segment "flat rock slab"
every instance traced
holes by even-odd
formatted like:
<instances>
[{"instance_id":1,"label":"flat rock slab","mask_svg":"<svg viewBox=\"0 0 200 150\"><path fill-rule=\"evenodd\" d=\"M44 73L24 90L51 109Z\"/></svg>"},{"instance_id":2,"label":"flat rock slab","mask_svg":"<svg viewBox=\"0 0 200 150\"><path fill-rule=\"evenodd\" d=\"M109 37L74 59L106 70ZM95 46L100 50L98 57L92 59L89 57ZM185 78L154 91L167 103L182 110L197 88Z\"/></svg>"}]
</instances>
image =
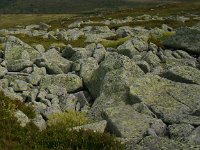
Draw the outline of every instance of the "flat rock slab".
<instances>
[{"instance_id":1,"label":"flat rock slab","mask_svg":"<svg viewBox=\"0 0 200 150\"><path fill-rule=\"evenodd\" d=\"M48 75L44 77L41 81L40 86L40 88L44 89L49 87L53 85L56 86L60 87L65 88L67 92L73 92L81 88L82 88L83 85L82 80L80 77L74 74L61 74L57 75Z\"/></svg>"},{"instance_id":2,"label":"flat rock slab","mask_svg":"<svg viewBox=\"0 0 200 150\"><path fill-rule=\"evenodd\" d=\"M142 102L151 110L161 119L168 123L187 123L196 125L200 125L200 119L199 115L200 105L200 98L199 100L200 94L200 87L199 85L191 84L187 84L175 82L165 79L155 75L150 75L150 74L145 77L136 79L130 88L130 96L133 102L133 103L137 103Z\"/></svg>"},{"instance_id":3,"label":"flat rock slab","mask_svg":"<svg viewBox=\"0 0 200 150\"><path fill-rule=\"evenodd\" d=\"M168 79L173 81L187 83L196 84L200 84L200 70L197 69L192 67L186 66L182 66L178 67L174 67L170 69L164 73L163 72L162 77L164 77Z\"/></svg>"},{"instance_id":4,"label":"flat rock slab","mask_svg":"<svg viewBox=\"0 0 200 150\"><path fill-rule=\"evenodd\" d=\"M150 127L157 119L155 119L147 115L141 114L135 111L131 106L127 105L125 106L113 107L105 109L103 113L103 118L108 121L108 130L112 133L119 137L126 138L131 138L138 141L139 140L141 140L144 135Z\"/></svg>"}]
</instances>

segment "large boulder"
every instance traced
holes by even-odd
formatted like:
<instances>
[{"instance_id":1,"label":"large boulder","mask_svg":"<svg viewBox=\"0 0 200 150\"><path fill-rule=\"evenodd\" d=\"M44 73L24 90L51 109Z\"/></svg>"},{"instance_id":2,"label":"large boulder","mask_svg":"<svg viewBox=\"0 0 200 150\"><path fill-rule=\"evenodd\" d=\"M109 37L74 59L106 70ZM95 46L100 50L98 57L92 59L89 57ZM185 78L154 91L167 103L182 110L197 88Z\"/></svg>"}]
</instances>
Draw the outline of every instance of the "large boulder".
<instances>
[{"instance_id":1,"label":"large boulder","mask_svg":"<svg viewBox=\"0 0 200 150\"><path fill-rule=\"evenodd\" d=\"M185 149L185 150L187 149L188 150L192 149L190 145L181 143L173 140L167 139L169 138L159 137L148 136L144 138L139 144L142 148L144 150L144 149L153 150L161 150L159 149L168 150L181 150Z\"/></svg>"},{"instance_id":2,"label":"large boulder","mask_svg":"<svg viewBox=\"0 0 200 150\"><path fill-rule=\"evenodd\" d=\"M138 77L139 77L145 74L144 73L132 60L125 56L121 55L117 53L108 53L104 61L100 64L99 68L95 70L91 77L90 82L86 85L94 98L97 98L94 103L91 110L91 114L95 116L95 118L98 118L99 114L102 110L102 108L115 106L127 103L130 103L128 94L128 88L137 76Z\"/></svg>"},{"instance_id":3,"label":"large boulder","mask_svg":"<svg viewBox=\"0 0 200 150\"><path fill-rule=\"evenodd\" d=\"M61 74L57 75L48 75L44 77L41 81L40 86L43 89L47 89L51 86L53 85L56 86L60 87L65 88L67 92L73 92L83 87L82 79L78 76L74 74Z\"/></svg>"},{"instance_id":4,"label":"large boulder","mask_svg":"<svg viewBox=\"0 0 200 150\"><path fill-rule=\"evenodd\" d=\"M158 133L160 129L161 131L162 129L161 127L159 130L158 126L155 125L158 120L158 119L153 118L150 116L139 113L134 110L131 106L128 105L124 106L112 107L105 109L104 108L103 115L102 113L104 119L108 121L108 131L119 137L125 138L132 139L135 141L140 141L147 133L147 132L150 128L155 131L156 129ZM164 124L161 120L160 124Z\"/></svg>"},{"instance_id":5,"label":"large boulder","mask_svg":"<svg viewBox=\"0 0 200 150\"><path fill-rule=\"evenodd\" d=\"M5 58L6 64L8 71L20 71L26 68L27 67L32 66L33 62L40 56L40 53L36 50L27 44L23 42L19 39L15 37L11 36L10 37L9 36L5 45Z\"/></svg>"},{"instance_id":6,"label":"large boulder","mask_svg":"<svg viewBox=\"0 0 200 150\"><path fill-rule=\"evenodd\" d=\"M179 67L174 67L170 69L164 73L163 72L162 77L164 77L170 80L178 82L189 83L196 84L200 84L200 70L194 68L189 66L181 66Z\"/></svg>"},{"instance_id":7,"label":"large boulder","mask_svg":"<svg viewBox=\"0 0 200 150\"><path fill-rule=\"evenodd\" d=\"M48 74L58 74L67 73L72 70L71 69L73 62L70 61L62 57L59 53L59 52L54 49L51 49L49 50L43 54L41 58L39 58L36 60L36 64L40 67L45 67L47 71Z\"/></svg>"},{"instance_id":8,"label":"large boulder","mask_svg":"<svg viewBox=\"0 0 200 150\"><path fill-rule=\"evenodd\" d=\"M195 125L200 125L199 116L200 107L200 103L199 98L200 94L198 91L200 90L200 86L199 85L191 84L187 84L175 82L162 78L158 76L149 74L143 78L139 78L133 82L131 87L130 88L130 99L131 99L133 103L139 103L141 102L148 106L151 111L159 118L163 120L168 123L187 123Z\"/></svg>"},{"instance_id":9,"label":"large boulder","mask_svg":"<svg viewBox=\"0 0 200 150\"><path fill-rule=\"evenodd\" d=\"M148 44L147 39L135 37L127 41L123 44L118 47L117 50L118 53L129 57L130 58L131 58L135 55L139 54L140 52L147 51L148 49Z\"/></svg>"},{"instance_id":10,"label":"large boulder","mask_svg":"<svg viewBox=\"0 0 200 150\"><path fill-rule=\"evenodd\" d=\"M164 46L176 49L182 49L188 51L189 53L193 53L200 54L200 40L199 42L200 36L200 31L199 31L195 29L186 28L182 28L178 30L175 35L172 36L167 39L163 42Z\"/></svg>"}]
</instances>

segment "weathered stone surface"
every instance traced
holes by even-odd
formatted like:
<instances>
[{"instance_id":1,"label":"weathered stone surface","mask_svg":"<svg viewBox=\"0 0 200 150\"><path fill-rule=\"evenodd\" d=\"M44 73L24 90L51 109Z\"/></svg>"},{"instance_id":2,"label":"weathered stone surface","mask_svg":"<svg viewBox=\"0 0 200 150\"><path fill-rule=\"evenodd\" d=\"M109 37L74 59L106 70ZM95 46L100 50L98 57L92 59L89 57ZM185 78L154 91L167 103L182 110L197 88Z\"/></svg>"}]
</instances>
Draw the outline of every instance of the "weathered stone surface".
<instances>
[{"instance_id":1,"label":"weathered stone surface","mask_svg":"<svg viewBox=\"0 0 200 150\"><path fill-rule=\"evenodd\" d=\"M176 33L176 34L165 40L163 44L168 47L174 48L177 49L183 49L191 53L195 53L200 54L200 43L198 39L200 39L200 31L194 29L186 28L183 28L179 29Z\"/></svg>"},{"instance_id":2,"label":"weathered stone surface","mask_svg":"<svg viewBox=\"0 0 200 150\"><path fill-rule=\"evenodd\" d=\"M45 130L47 126L46 122L40 114L37 114L35 118L32 120L34 124L38 127L40 131Z\"/></svg>"},{"instance_id":3,"label":"weathered stone surface","mask_svg":"<svg viewBox=\"0 0 200 150\"><path fill-rule=\"evenodd\" d=\"M71 67L73 63L70 61L62 57L59 53L59 52L54 49L51 49L49 50L43 54L41 58L39 58L36 60L36 64L40 67L45 67L47 71L48 74L56 74L69 73L67 72L71 71Z\"/></svg>"},{"instance_id":4,"label":"weathered stone surface","mask_svg":"<svg viewBox=\"0 0 200 150\"><path fill-rule=\"evenodd\" d=\"M92 81L88 86L88 88L93 97L97 98L94 103L91 110L91 114L97 117L103 108L107 107L116 106L127 103L130 103L128 94L128 88L136 77L142 76L144 74L142 70L132 61L128 57L121 55L117 53L111 53L106 56L104 61L101 63L99 68L94 72L90 81Z\"/></svg>"},{"instance_id":5,"label":"weathered stone surface","mask_svg":"<svg viewBox=\"0 0 200 150\"><path fill-rule=\"evenodd\" d=\"M190 145L185 144L172 140L162 137L158 137L148 136L144 138L139 144L141 147L142 145L142 149L155 150L165 149L166 150L173 150L171 149L176 150L186 149L188 150L192 149Z\"/></svg>"},{"instance_id":6,"label":"weathered stone surface","mask_svg":"<svg viewBox=\"0 0 200 150\"><path fill-rule=\"evenodd\" d=\"M130 58L134 57L133 56L138 54L143 51L147 51L148 49L148 45L147 41L143 40L145 39L139 38L133 38L129 40L123 44L118 47L117 50L118 53L129 57Z\"/></svg>"},{"instance_id":7,"label":"weathered stone surface","mask_svg":"<svg viewBox=\"0 0 200 150\"><path fill-rule=\"evenodd\" d=\"M1 78L7 73L7 69L1 66L0 67L0 78Z\"/></svg>"},{"instance_id":8,"label":"weathered stone surface","mask_svg":"<svg viewBox=\"0 0 200 150\"><path fill-rule=\"evenodd\" d=\"M135 80L130 88L130 96L132 100L133 103L143 102L144 103L160 118L166 122L169 123L188 123L196 125L199 125L199 117L198 113L200 108L199 94L200 86L198 85L173 82L172 81L161 78L155 75L150 75L150 74L143 78L139 78Z\"/></svg>"},{"instance_id":9,"label":"weathered stone surface","mask_svg":"<svg viewBox=\"0 0 200 150\"><path fill-rule=\"evenodd\" d=\"M103 114L103 118L108 121L108 130L112 133L119 137L126 138L131 138L139 140L141 140L146 133L149 128L150 128L150 124L152 124L157 120L147 115L141 114L135 111L132 107L127 105L128 106L111 107L104 110Z\"/></svg>"},{"instance_id":10,"label":"weathered stone surface","mask_svg":"<svg viewBox=\"0 0 200 150\"><path fill-rule=\"evenodd\" d=\"M30 90L31 86L31 85L26 82L22 80L16 80L12 83L11 84L15 92L19 92L26 91Z\"/></svg>"},{"instance_id":11,"label":"weathered stone surface","mask_svg":"<svg viewBox=\"0 0 200 150\"><path fill-rule=\"evenodd\" d=\"M14 113L14 115L17 119L17 120L20 124L20 126L24 127L31 121L29 119L22 111L18 110Z\"/></svg>"},{"instance_id":12,"label":"weathered stone surface","mask_svg":"<svg viewBox=\"0 0 200 150\"><path fill-rule=\"evenodd\" d=\"M188 138L194 129L195 129L192 125L188 124L171 124L173 125L169 125L168 129L170 138L174 140L181 141L179 142L184 142L188 140Z\"/></svg>"},{"instance_id":13,"label":"weathered stone surface","mask_svg":"<svg viewBox=\"0 0 200 150\"><path fill-rule=\"evenodd\" d=\"M190 144L195 145L200 145L200 127L198 127L194 130L193 131L189 137L188 138Z\"/></svg>"},{"instance_id":14,"label":"weathered stone surface","mask_svg":"<svg viewBox=\"0 0 200 150\"><path fill-rule=\"evenodd\" d=\"M5 56L6 64L8 68L6 68L10 71L20 71L27 67L31 66L37 57L38 58L40 55L40 53L36 50L27 44L23 42L19 39L15 37L11 36L9 37L8 38L5 47Z\"/></svg>"},{"instance_id":15,"label":"weathered stone surface","mask_svg":"<svg viewBox=\"0 0 200 150\"><path fill-rule=\"evenodd\" d=\"M106 120L102 120L104 121L101 121L93 123L80 126L72 128L75 130L81 130L79 129L88 130L93 130L95 132L104 133L106 130L107 125L107 121Z\"/></svg>"},{"instance_id":16,"label":"weathered stone surface","mask_svg":"<svg viewBox=\"0 0 200 150\"><path fill-rule=\"evenodd\" d=\"M33 67L33 72L31 74L28 78L29 83L33 85L38 85L43 76L47 75L46 74L46 68L42 67L43 68L40 68L36 66Z\"/></svg>"},{"instance_id":17,"label":"weathered stone surface","mask_svg":"<svg viewBox=\"0 0 200 150\"><path fill-rule=\"evenodd\" d=\"M46 76L41 80L40 87L43 89L47 88L52 85L58 86L66 89L67 92L73 92L81 88L82 88L83 85L82 80L80 77L74 74L61 74L57 75L48 75Z\"/></svg>"},{"instance_id":18,"label":"weathered stone surface","mask_svg":"<svg viewBox=\"0 0 200 150\"><path fill-rule=\"evenodd\" d=\"M192 67L186 66L182 66L178 67L175 67L170 69L161 75L161 76L173 81L194 84L200 84L200 72L199 70Z\"/></svg>"}]
</instances>

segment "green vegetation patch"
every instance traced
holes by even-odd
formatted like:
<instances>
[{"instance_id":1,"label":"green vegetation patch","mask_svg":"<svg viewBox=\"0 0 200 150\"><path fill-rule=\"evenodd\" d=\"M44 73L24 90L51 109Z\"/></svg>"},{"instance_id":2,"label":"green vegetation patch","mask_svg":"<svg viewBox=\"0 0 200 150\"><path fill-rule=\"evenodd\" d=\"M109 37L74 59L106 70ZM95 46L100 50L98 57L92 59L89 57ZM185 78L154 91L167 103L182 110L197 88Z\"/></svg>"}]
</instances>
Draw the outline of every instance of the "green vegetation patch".
<instances>
[{"instance_id":1,"label":"green vegetation patch","mask_svg":"<svg viewBox=\"0 0 200 150\"><path fill-rule=\"evenodd\" d=\"M84 47L88 44L84 41L86 40L86 36L82 35L84 36L81 36L76 40L65 41L66 46L68 44L72 45L72 47Z\"/></svg>"},{"instance_id":2,"label":"green vegetation patch","mask_svg":"<svg viewBox=\"0 0 200 150\"><path fill-rule=\"evenodd\" d=\"M55 43L55 44L59 45L63 45L64 43L60 40L45 38L39 37L41 36L35 36L31 37L27 35L23 34L19 34L15 35L15 36L24 42L31 46L33 46L35 44L39 44L43 45L45 49L48 49L50 45Z\"/></svg>"},{"instance_id":3,"label":"green vegetation patch","mask_svg":"<svg viewBox=\"0 0 200 150\"><path fill-rule=\"evenodd\" d=\"M0 149L6 149L4 150L15 149L20 149L55 150L60 150L64 149L71 150L94 150L98 149L111 150L123 150L124 146L118 141L114 137L107 133L101 134L103 133L94 132L90 130L69 130L69 126L70 127L74 125L79 125L85 123L86 121L85 115L80 113L76 113L71 111L63 115L53 115L50 119L55 119L58 117L57 121L52 123L53 125L49 127L44 131L40 131L33 123L29 123L26 127L21 127L17 120L14 116L14 112L18 109L25 113L29 118L36 117L32 108L17 100L10 99L9 97L5 96L3 92L0 92L0 134ZM64 120L65 123L59 121L64 118L68 118ZM67 122L69 123L67 126ZM76 119L72 118L75 117Z\"/></svg>"},{"instance_id":4,"label":"green vegetation patch","mask_svg":"<svg viewBox=\"0 0 200 150\"><path fill-rule=\"evenodd\" d=\"M117 47L125 42L131 38L132 37L127 36L129 37L126 37L117 39L116 40L113 36L114 40L106 40L106 39L101 41L100 43L105 47L108 48L108 47L117 48Z\"/></svg>"},{"instance_id":5,"label":"green vegetation patch","mask_svg":"<svg viewBox=\"0 0 200 150\"><path fill-rule=\"evenodd\" d=\"M48 126L62 126L68 128L74 127L76 126L80 126L85 124L88 123L89 120L88 119L86 116L86 114L81 112L77 112L73 110L68 110L67 112L59 113L55 113L49 116L48 121Z\"/></svg>"}]
</instances>

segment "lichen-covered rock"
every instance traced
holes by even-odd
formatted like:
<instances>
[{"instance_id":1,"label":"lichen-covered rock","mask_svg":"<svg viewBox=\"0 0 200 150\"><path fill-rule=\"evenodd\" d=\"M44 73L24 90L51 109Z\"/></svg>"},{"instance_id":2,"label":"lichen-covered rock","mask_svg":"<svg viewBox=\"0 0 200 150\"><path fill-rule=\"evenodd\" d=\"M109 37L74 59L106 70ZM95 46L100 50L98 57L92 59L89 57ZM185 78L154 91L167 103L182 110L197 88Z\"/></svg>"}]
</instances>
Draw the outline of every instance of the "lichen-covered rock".
<instances>
[{"instance_id":1,"label":"lichen-covered rock","mask_svg":"<svg viewBox=\"0 0 200 150\"><path fill-rule=\"evenodd\" d=\"M99 114L102 110L103 108L121 105L127 103L131 103L129 100L128 92L128 88L136 77L140 77L144 74L143 72L132 60L125 56L121 55L117 53L111 53L106 56L104 61L100 64L99 68L93 73L91 81L89 85L88 84L88 88L93 97L97 98L94 103L91 109L90 113L96 117L94 118L98 118Z\"/></svg>"},{"instance_id":2,"label":"lichen-covered rock","mask_svg":"<svg viewBox=\"0 0 200 150\"><path fill-rule=\"evenodd\" d=\"M26 91L30 90L32 86L26 82L22 80L18 80L16 79L15 81L11 83L12 86L15 92L19 92Z\"/></svg>"},{"instance_id":3,"label":"lichen-covered rock","mask_svg":"<svg viewBox=\"0 0 200 150\"><path fill-rule=\"evenodd\" d=\"M188 138L194 129L195 129L192 125L188 124L171 124L173 125L169 125L168 129L170 138L174 140L176 140L182 142L188 141Z\"/></svg>"},{"instance_id":4,"label":"lichen-covered rock","mask_svg":"<svg viewBox=\"0 0 200 150\"><path fill-rule=\"evenodd\" d=\"M46 122L43 118L42 115L38 114L36 116L32 121L39 129L40 131L45 130L47 126Z\"/></svg>"},{"instance_id":5,"label":"lichen-covered rock","mask_svg":"<svg viewBox=\"0 0 200 150\"><path fill-rule=\"evenodd\" d=\"M105 56L106 52L106 51L103 45L99 44L98 43L95 50L94 48L93 56L97 61L98 63L102 61L100 60L103 60Z\"/></svg>"},{"instance_id":6,"label":"lichen-covered rock","mask_svg":"<svg viewBox=\"0 0 200 150\"><path fill-rule=\"evenodd\" d=\"M57 75L48 75L46 76L42 79L40 84L40 88L45 89L52 85L61 87L66 89L67 92L73 92L83 87L82 79L78 76L74 74L61 74Z\"/></svg>"},{"instance_id":7,"label":"lichen-covered rock","mask_svg":"<svg viewBox=\"0 0 200 150\"><path fill-rule=\"evenodd\" d=\"M40 68L36 66L33 67L33 72L31 74L28 78L29 83L33 85L38 85L43 76L47 75L46 74L46 68L42 67L43 68Z\"/></svg>"},{"instance_id":8,"label":"lichen-covered rock","mask_svg":"<svg viewBox=\"0 0 200 150\"><path fill-rule=\"evenodd\" d=\"M73 130L81 130L79 129L88 130L93 130L95 132L104 133L106 130L107 125L107 121L105 120L103 120L101 121L89 124L83 125L82 126L74 127Z\"/></svg>"},{"instance_id":9,"label":"lichen-covered rock","mask_svg":"<svg viewBox=\"0 0 200 150\"><path fill-rule=\"evenodd\" d=\"M194 130L193 130L191 134L188 138L190 144L195 145L199 145L200 148L200 127L198 127Z\"/></svg>"},{"instance_id":10,"label":"lichen-covered rock","mask_svg":"<svg viewBox=\"0 0 200 150\"><path fill-rule=\"evenodd\" d=\"M186 28L182 28L178 30L175 35L172 36L165 40L163 43L166 47L169 47L177 49L181 49L185 50L190 53L193 53L200 54L200 41L199 43L200 35L200 31L199 31L195 29Z\"/></svg>"},{"instance_id":11,"label":"lichen-covered rock","mask_svg":"<svg viewBox=\"0 0 200 150\"><path fill-rule=\"evenodd\" d=\"M40 67L45 67L46 69L48 74L56 74L69 73L67 72L71 71L71 67L73 63L73 62L70 61L62 57L59 53L59 52L54 49L51 49L49 50L43 54L41 58L39 58L36 60L36 64Z\"/></svg>"},{"instance_id":12,"label":"lichen-covered rock","mask_svg":"<svg viewBox=\"0 0 200 150\"><path fill-rule=\"evenodd\" d=\"M173 81L185 83L200 84L200 72L199 70L189 66L181 66L179 67L174 67L170 69L161 75L161 76Z\"/></svg>"},{"instance_id":13,"label":"lichen-covered rock","mask_svg":"<svg viewBox=\"0 0 200 150\"><path fill-rule=\"evenodd\" d=\"M7 69L4 67L0 66L0 78L1 78L7 73Z\"/></svg>"},{"instance_id":14,"label":"lichen-covered rock","mask_svg":"<svg viewBox=\"0 0 200 150\"><path fill-rule=\"evenodd\" d=\"M131 138L140 141L147 132L150 127L150 124L154 124L153 123L158 120L146 115L142 114L135 111L132 107L127 105L128 106L125 106L111 107L104 110L103 114L103 118L108 121L108 131L112 133L119 137L126 138Z\"/></svg>"},{"instance_id":15,"label":"lichen-covered rock","mask_svg":"<svg viewBox=\"0 0 200 150\"><path fill-rule=\"evenodd\" d=\"M185 149L190 150L190 149L192 150L191 146L187 144L184 144L173 140L167 139L169 138L159 137L148 136L144 138L139 144L143 149L154 150L158 150L162 149L167 150L181 150Z\"/></svg>"},{"instance_id":16,"label":"lichen-covered rock","mask_svg":"<svg viewBox=\"0 0 200 150\"><path fill-rule=\"evenodd\" d=\"M150 74L143 78L139 78L135 80L130 88L130 96L133 103L143 102L144 103L160 118L165 122L170 123L187 123L196 125L200 125L199 117L198 114L200 107L200 103L199 98L200 94L198 91L200 90L200 86L198 85L173 82L169 80L161 78L158 76Z\"/></svg>"},{"instance_id":17,"label":"lichen-covered rock","mask_svg":"<svg viewBox=\"0 0 200 150\"><path fill-rule=\"evenodd\" d=\"M90 85L93 85L95 82L95 78L93 81L93 76L95 72L95 70L97 70L99 66L97 61L94 58L90 57L87 59L83 62L82 62L80 70L80 75L83 79L84 83L89 90L90 92L94 90L92 86ZM95 93L93 92L91 93L93 97L95 97Z\"/></svg>"},{"instance_id":18,"label":"lichen-covered rock","mask_svg":"<svg viewBox=\"0 0 200 150\"><path fill-rule=\"evenodd\" d=\"M131 58L135 55L139 54L140 52L147 51L148 49L148 42L141 38L138 38L134 37L118 47L117 50L118 53L129 57L130 58Z\"/></svg>"},{"instance_id":19,"label":"lichen-covered rock","mask_svg":"<svg viewBox=\"0 0 200 150\"><path fill-rule=\"evenodd\" d=\"M38 58L40 55L40 53L36 50L27 44L23 42L19 39L15 37L11 36L10 37L9 36L5 45L5 58L8 71L20 71L26 68L27 67L31 66L37 57Z\"/></svg>"},{"instance_id":20,"label":"lichen-covered rock","mask_svg":"<svg viewBox=\"0 0 200 150\"><path fill-rule=\"evenodd\" d=\"M22 111L18 110L14 113L14 117L16 117L18 122L20 123L20 126L24 127L31 121L29 119Z\"/></svg>"}]
</instances>

